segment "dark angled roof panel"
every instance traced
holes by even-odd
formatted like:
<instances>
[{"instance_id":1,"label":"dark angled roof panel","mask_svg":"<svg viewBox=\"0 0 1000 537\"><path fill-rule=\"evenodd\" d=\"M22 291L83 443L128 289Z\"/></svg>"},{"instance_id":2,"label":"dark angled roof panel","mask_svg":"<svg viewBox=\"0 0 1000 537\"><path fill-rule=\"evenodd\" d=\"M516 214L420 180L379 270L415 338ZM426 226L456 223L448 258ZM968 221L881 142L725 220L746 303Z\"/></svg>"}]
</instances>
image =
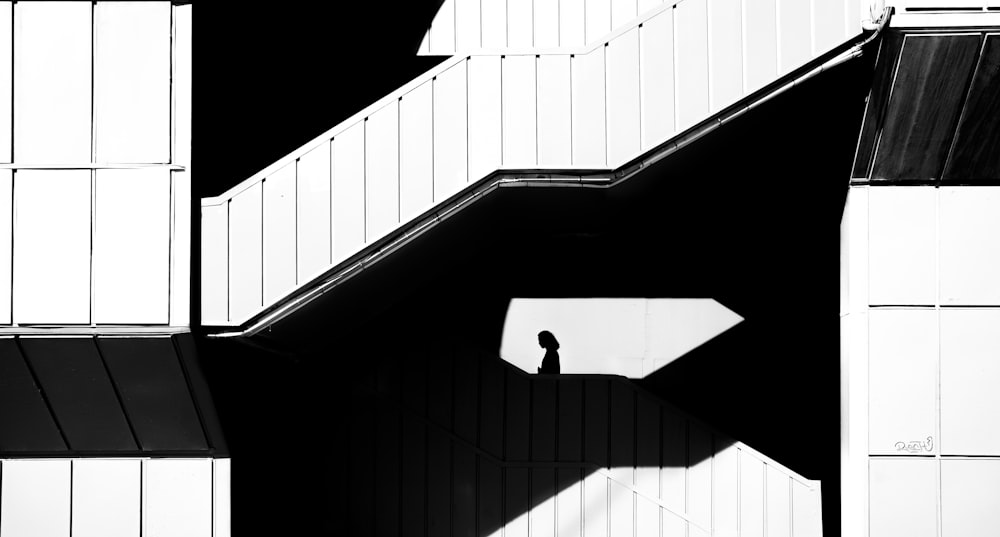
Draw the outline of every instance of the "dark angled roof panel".
<instances>
[{"instance_id":1,"label":"dark angled roof panel","mask_svg":"<svg viewBox=\"0 0 1000 537\"><path fill-rule=\"evenodd\" d=\"M35 383L14 339L0 339L0 453L41 452L64 451L66 446L39 390Z\"/></svg>"},{"instance_id":2,"label":"dark angled roof panel","mask_svg":"<svg viewBox=\"0 0 1000 537\"><path fill-rule=\"evenodd\" d=\"M987 181L995 183L1000 177L1000 35L987 35L982 54L969 94L952 153L944 173L944 181L950 182L973 183Z\"/></svg>"}]
</instances>

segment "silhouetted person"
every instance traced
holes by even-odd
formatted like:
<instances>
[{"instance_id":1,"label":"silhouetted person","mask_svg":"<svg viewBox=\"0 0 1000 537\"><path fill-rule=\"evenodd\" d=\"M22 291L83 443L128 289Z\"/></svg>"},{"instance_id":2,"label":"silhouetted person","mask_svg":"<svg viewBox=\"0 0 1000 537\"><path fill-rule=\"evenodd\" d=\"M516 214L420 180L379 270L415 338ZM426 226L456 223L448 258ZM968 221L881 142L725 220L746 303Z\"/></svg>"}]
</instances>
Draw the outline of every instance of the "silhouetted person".
<instances>
[{"instance_id":1,"label":"silhouetted person","mask_svg":"<svg viewBox=\"0 0 1000 537\"><path fill-rule=\"evenodd\" d=\"M547 349L541 365L538 369L538 373L543 374L560 374L559 355L557 351L560 346L558 342L551 332L547 331L541 331L538 335L538 340L540 347Z\"/></svg>"}]
</instances>

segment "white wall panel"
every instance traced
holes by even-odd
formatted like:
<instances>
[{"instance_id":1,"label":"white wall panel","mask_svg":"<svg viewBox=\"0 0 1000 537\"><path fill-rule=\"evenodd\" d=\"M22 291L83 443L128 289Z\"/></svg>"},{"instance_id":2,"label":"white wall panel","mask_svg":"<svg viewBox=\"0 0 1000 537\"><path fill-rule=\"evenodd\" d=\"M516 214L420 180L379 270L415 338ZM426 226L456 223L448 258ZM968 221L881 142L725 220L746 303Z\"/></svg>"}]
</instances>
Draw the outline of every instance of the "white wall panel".
<instances>
[{"instance_id":1,"label":"white wall panel","mask_svg":"<svg viewBox=\"0 0 1000 537\"><path fill-rule=\"evenodd\" d=\"M642 149L648 149L663 141L674 133L674 70L673 47L673 10L666 10L646 21L640 29L642 96L641 106L642 116Z\"/></svg>"},{"instance_id":2,"label":"white wall panel","mask_svg":"<svg viewBox=\"0 0 1000 537\"><path fill-rule=\"evenodd\" d=\"M778 16L781 23L778 29L779 57L778 74L785 74L802 65L811 58L811 2L781 0L778 4Z\"/></svg>"},{"instance_id":3,"label":"white wall panel","mask_svg":"<svg viewBox=\"0 0 1000 537\"><path fill-rule=\"evenodd\" d=\"M870 464L870 537L896 537L904 535L911 537L935 537L937 533L937 486L935 473L937 461L924 457L923 459L871 459ZM795 537L800 537L796 526L794 533ZM794 496L793 503L797 503L798 496Z\"/></svg>"},{"instance_id":4,"label":"white wall panel","mask_svg":"<svg viewBox=\"0 0 1000 537\"><path fill-rule=\"evenodd\" d=\"M816 55L824 53L842 42L845 38L844 18L842 14L843 7L842 0L815 0L811 2L813 10L812 16L813 20L814 46L811 54Z\"/></svg>"},{"instance_id":5,"label":"white wall panel","mask_svg":"<svg viewBox=\"0 0 1000 537\"><path fill-rule=\"evenodd\" d=\"M982 309L962 310L946 309L941 311L941 449L944 454L973 455L1000 455L1000 429L995 424L1000 423L1000 367L1000 311Z\"/></svg>"},{"instance_id":6,"label":"white wall panel","mask_svg":"<svg viewBox=\"0 0 1000 537\"><path fill-rule=\"evenodd\" d=\"M0 537L70 537L71 498L71 462L67 460L20 459L2 461L0 487Z\"/></svg>"},{"instance_id":7,"label":"white wall panel","mask_svg":"<svg viewBox=\"0 0 1000 537\"><path fill-rule=\"evenodd\" d=\"M677 130L681 131L704 119L709 111L709 93L707 15L705 3L685 1L678 4L674 11L675 22L676 99L677 121Z\"/></svg>"},{"instance_id":8,"label":"white wall panel","mask_svg":"<svg viewBox=\"0 0 1000 537\"><path fill-rule=\"evenodd\" d=\"M637 495L636 498L635 533L635 537L657 537L660 535L659 520L660 510L659 506L641 495Z\"/></svg>"},{"instance_id":9,"label":"white wall panel","mask_svg":"<svg viewBox=\"0 0 1000 537\"><path fill-rule=\"evenodd\" d=\"M560 46L565 47L580 47L586 44L584 35L586 28L586 24L584 16L584 2L577 1L567 2L559 1L560 28Z\"/></svg>"},{"instance_id":10,"label":"white wall panel","mask_svg":"<svg viewBox=\"0 0 1000 537\"><path fill-rule=\"evenodd\" d=\"M995 536L1000 525L1000 460L960 460L943 460L941 464L941 483L942 535L946 536L983 537Z\"/></svg>"},{"instance_id":11,"label":"white wall panel","mask_svg":"<svg viewBox=\"0 0 1000 537\"><path fill-rule=\"evenodd\" d=\"M94 290L93 319L94 323L123 324L139 323L166 324L169 316L170 248L170 216L171 202L170 171L165 168L141 169L105 169L96 171L93 253L93 280Z\"/></svg>"},{"instance_id":12,"label":"white wall panel","mask_svg":"<svg viewBox=\"0 0 1000 537\"><path fill-rule=\"evenodd\" d=\"M262 306L262 283L263 278L262 263L262 183L257 183L233 197L230 203L229 212L229 320L234 321L242 321Z\"/></svg>"},{"instance_id":13,"label":"white wall panel","mask_svg":"<svg viewBox=\"0 0 1000 537\"><path fill-rule=\"evenodd\" d=\"M548 497L540 503L532 507L530 511L529 534L533 537L555 537L556 533L556 526L555 497Z\"/></svg>"},{"instance_id":14,"label":"white wall panel","mask_svg":"<svg viewBox=\"0 0 1000 537\"><path fill-rule=\"evenodd\" d=\"M402 97L399 104L400 110L400 208L402 221L408 220L420 212L430 207L433 202L433 164L432 83L427 81Z\"/></svg>"},{"instance_id":15,"label":"white wall panel","mask_svg":"<svg viewBox=\"0 0 1000 537\"><path fill-rule=\"evenodd\" d=\"M869 236L869 303L876 305L934 305L936 301L936 234L937 190L933 187L878 187L870 189Z\"/></svg>"},{"instance_id":16,"label":"white wall panel","mask_svg":"<svg viewBox=\"0 0 1000 537\"><path fill-rule=\"evenodd\" d=\"M743 3L745 27L745 92L749 94L774 80L777 74L777 32L775 0L759 0L750 5Z\"/></svg>"},{"instance_id":17,"label":"white wall panel","mask_svg":"<svg viewBox=\"0 0 1000 537\"><path fill-rule=\"evenodd\" d=\"M359 250L364 245L365 231L365 169L365 123L360 121L335 137L333 141L332 158L332 234L333 240L332 251L333 263L338 263Z\"/></svg>"},{"instance_id":18,"label":"white wall panel","mask_svg":"<svg viewBox=\"0 0 1000 537\"><path fill-rule=\"evenodd\" d=\"M712 444L711 433L696 424L691 423L689 433L688 471L687 494L687 513L691 521L704 528L711 528L712 486Z\"/></svg>"},{"instance_id":19,"label":"white wall panel","mask_svg":"<svg viewBox=\"0 0 1000 537\"><path fill-rule=\"evenodd\" d=\"M202 229L201 250L201 322L207 325L224 325L228 319L228 217L229 202L215 206L206 206L201 208L201 225Z\"/></svg>"},{"instance_id":20,"label":"white wall panel","mask_svg":"<svg viewBox=\"0 0 1000 537\"><path fill-rule=\"evenodd\" d=\"M455 4L456 0L445 0L434 17L430 31L430 50L436 54L448 55L455 51Z\"/></svg>"},{"instance_id":21,"label":"white wall panel","mask_svg":"<svg viewBox=\"0 0 1000 537\"><path fill-rule=\"evenodd\" d=\"M623 25L637 16L637 0L612 0L611 23L611 28L616 29L622 27Z\"/></svg>"},{"instance_id":22,"label":"white wall panel","mask_svg":"<svg viewBox=\"0 0 1000 537\"><path fill-rule=\"evenodd\" d=\"M683 518L665 509L660 509L660 519L662 527L661 535L664 537L671 537L676 536L680 537L685 536L687 532L688 524ZM696 535L696 529L693 529L691 535Z\"/></svg>"},{"instance_id":23,"label":"white wall panel","mask_svg":"<svg viewBox=\"0 0 1000 537\"><path fill-rule=\"evenodd\" d=\"M13 320L17 323L77 324L90 322L91 172L86 170L24 170L16 172L14 188L14 211Z\"/></svg>"},{"instance_id":24,"label":"white wall panel","mask_svg":"<svg viewBox=\"0 0 1000 537\"><path fill-rule=\"evenodd\" d=\"M714 455L712 474L712 494L713 498L712 513L712 527L716 536L721 537L736 537L739 523L740 475L738 463L739 451L735 445L724 445L718 438L716 446L717 451Z\"/></svg>"},{"instance_id":25,"label":"white wall panel","mask_svg":"<svg viewBox=\"0 0 1000 537\"><path fill-rule=\"evenodd\" d=\"M434 203L440 202L463 188L468 181L467 170L467 62L464 61L437 75L434 81L434 191Z\"/></svg>"},{"instance_id":26,"label":"white wall panel","mask_svg":"<svg viewBox=\"0 0 1000 537\"><path fill-rule=\"evenodd\" d=\"M263 251L264 303L271 303L283 296L296 285L296 164L292 162L273 173L263 181Z\"/></svg>"},{"instance_id":27,"label":"white wall panel","mask_svg":"<svg viewBox=\"0 0 1000 537\"><path fill-rule=\"evenodd\" d=\"M0 324L11 324L11 319L12 267L13 243L13 171L4 169L0 174Z\"/></svg>"},{"instance_id":28,"label":"white wall panel","mask_svg":"<svg viewBox=\"0 0 1000 537\"><path fill-rule=\"evenodd\" d=\"M664 410L661 415L662 425L661 456L663 463L660 469L660 500L665 506L678 513L686 513L687 453L688 446L687 435L687 421L670 412Z\"/></svg>"},{"instance_id":29,"label":"white wall panel","mask_svg":"<svg viewBox=\"0 0 1000 537\"><path fill-rule=\"evenodd\" d=\"M925 455L936 452L937 439L927 440L935 435L938 339L937 312L933 310L884 310L874 310L870 313L869 360L869 449L871 454L905 454L913 452Z\"/></svg>"},{"instance_id":30,"label":"white wall panel","mask_svg":"<svg viewBox=\"0 0 1000 537\"><path fill-rule=\"evenodd\" d=\"M177 5L173 7L174 19L173 55L172 88L174 106L172 114L173 123L172 130L172 142L173 146L171 162L180 166L189 167L191 162L192 80L192 5Z\"/></svg>"},{"instance_id":31,"label":"white wall panel","mask_svg":"<svg viewBox=\"0 0 1000 537\"><path fill-rule=\"evenodd\" d=\"M501 60L499 56L474 56L468 61L469 75L469 100L468 104L469 122L468 126L469 132L468 154L469 164L469 181L476 181L498 169L501 162L502 139L501 124Z\"/></svg>"},{"instance_id":32,"label":"white wall panel","mask_svg":"<svg viewBox=\"0 0 1000 537\"><path fill-rule=\"evenodd\" d=\"M455 0L455 35L456 43L458 51L481 48L480 0Z\"/></svg>"},{"instance_id":33,"label":"white wall panel","mask_svg":"<svg viewBox=\"0 0 1000 537\"><path fill-rule=\"evenodd\" d=\"M507 0L507 24L508 46L513 47L531 47L533 44L533 23L532 19L533 13L533 0Z\"/></svg>"},{"instance_id":34,"label":"white wall panel","mask_svg":"<svg viewBox=\"0 0 1000 537\"><path fill-rule=\"evenodd\" d=\"M507 46L507 9L506 0L480 0L482 24L482 46L487 49L502 48Z\"/></svg>"},{"instance_id":35,"label":"white wall panel","mask_svg":"<svg viewBox=\"0 0 1000 537\"><path fill-rule=\"evenodd\" d=\"M942 305L1000 305L1000 278L996 277L1000 270L1000 187L965 187L945 187L940 189L940 293Z\"/></svg>"},{"instance_id":36,"label":"white wall panel","mask_svg":"<svg viewBox=\"0 0 1000 537\"><path fill-rule=\"evenodd\" d=\"M212 537L212 459L151 459L144 461L144 537L169 537L183 535L187 537Z\"/></svg>"},{"instance_id":37,"label":"white wall panel","mask_svg":"<svg viewBox=\"0 0 1000 537\"><path fill-rule=\"evenodd\" d=\"M192 194L190 173L173 170L170 174L172 212L173 210L170 257L170 273L169 322L172 326L190 326L191 299L192 239L191 235L192 223L191 199Z\"/></svg>"},{"instance_id":38,"label":"white wall panel","mask_svg":"<svg viewBox=\"0 0 1000 537\"><path fill-rule=\"evenodd\" d=\"M171 5L163 2L99 2L94 5L95 28L94 87L94 120L96 156L98 162L170 162Z\"/></svg>"},{"instance_id":39,"label":"white wall panel","mask_svg":"<svg viewBox=\"0 0 1000 537\"><path fill-rule=\"evenodd\" d=\"M584 481L584 537L608 537L608 480L604 473L596 472L587 476Z\"/></svg>"},{"instance_id":40,"label":"white wall panel","mask_svg":"<svg viewBox=\"0 0 1000 537\"><path fill-rule=\"evenodd\" d=\"M572 95L572 117L573 165L580 166L604 167L606 163L605 94L605 47L600 47L588 54L571 57Z\"/></svg>"},{"instance_id":41,"label":"white wall panel","mask_svg":"<svg viewBox=\"0 0 1000 537\"><path fill-rule=\"evenodd\" d=\"M634 537L634 494L631 489L614 480L611 480L609 493L610 507L610 518L609 523L610 533L610 537Z\"/></svg>"},{"instance_id":42,"label":"white wall panel","mask_svg":"<svg viewBox=\"0 0 1000 537\"><path fill-rule=\"evenodd\" d=\"M49 163L83 163L91 161L91 93L92 3L69 2L18 2L15 7L15 109L15 159L19 162Z\"/></svg>"},{"instance_id":43,"label":"white wall panel","mask_svg":"<svg viewBox=\"0 0 1000 537\"><path fill-rule=\"evenodd\" d=\"M765 466L759 459L745 452L740 452L740 480L739 484L740 498L739 504L740 518L740 537L764 537L765 511Z\"/></svg>"},{"instance_id":44,"label":"white wall panel","mask_svg":"<svg viewBox=\"0 0 1000 537\"><path fill-rule=\"evenodd\" d=\"M575 480L572 484L559 492L557 498L557 515L556 526L558 529L558 537L582 537L583 527L582 495L583 491L582 481Z\"/></svg>"},{"instance_id":45,"label":"white wall panel","mask_svg":"<svg viewBox=\"0 0 1000 537\"><path fill-rule=\"evenodd\" d=\"M792 503L793 507L792 530L794 537L823 537L821 499L819 489L812 489L793 479L792 488ZM870 537L875 537L873 533Z\"/></svg>"},{"instance_id":46,"label":"white wall panel","mask_svg":"<svg viewBox=\"0 0 1000 537\"><path fill-rule=\"evenodd\" d=\"M231 533L231 459L227 458L212 459L214 473L213 480L213 524L214 528L213 537L230 537Z\"/></svg>"},{"instance_id":47,"label":"white wall panel","mask_svg":"<svg viewBox=\"0 0 1000 537\"><path fill-rule=\"evenodd\" d=\"M544 55L537 58L537 89L538 101L537 110L538 166L564 167L571 163L572 142L571 135L571 98L570 59L569 55Z\"/></svg>"},{"instance_id":48,"label":"white wall panel","mask_svg":"<svg viewBox=\"0 0 1000 537\"><path fill-rule=\"evenodd\" d=\"M72 536L77 537L134 537L140 535L141 491L141 461L136 459L85 459L74 460L72 464Z\"/></svg>"},{"instance_id":49,"label":"white wall panel","mask_svg":"<svg viewBox=\"0 0 1000 537\"><path fill-rule=\"evenodd\" d=\"M611 0L585 0L585 1L586 43L592 43L612 30L611 23Z\"/></svg>"},{"instance_id":50,"label":"white wall panel","mask_svg":"<svg viewBox=\"0 0 1000 537\"><path fill-rule=\"evenodd\" d=\"M606 48L607 59L608 125L608 162L611 167L623 164L625 159L638 153L640 148L640 122L639 29L633 28L610 42Z\"/></svg>"},{"instance_id":51,"label":"white wall panel","mask_svg":"<svg viewBox=\"0 0 1000 537\"><path fill-rule=\"evenodd\" d=\"M366 131L366 192L365 196L366 208L366 243L376 239L396 226L399 222L399 158L398 101L393 101L368 117Z\"/></svg>"},{"instance_id":52,"label":"white wall panel","mask_svg":"<svg viewBox=\"0 0 1000 537\"><path fill-rule=\"evenodd\" d=\"M768 465L765 470L766 486L766 521L767 537L792 537L791 530L791 511L790 478L781 471L772 466Z\"/></svg>"},{"instance_id":53,"label":"white wall panel","mask_svg":"<svg viewBox=\"0 0 1000 537\"><path fill-rule=\"evenodd\" d=\"M13 2L0 2L0 104L0 145L0 162L7 163L12 161L11 149L13 125L13 113L12 108L13 84L12 76L13 68Z\"/></svg>"},{"instance_id":54,"label":"white wall panel","mask_svg":"<svg viewBox=\"0 0 1000 537\"><path fill-rule=\"evenodd\" d=\"M534 46L538 48L550 48L559 46L559 33L560 29L559 10L561 6L561 0L533 0L533 13L534 37L533 35Z\"/></svg>"},{"instance_id":55,"label":"white wall panel","mask_svg":"<svg viewBox=\"0 0 1000 537\"><path fill-rule=\"evenodd\" d=\"M331 233L330 209L331 205L330 144L326 142L298 159L297 168L297 274L298 281L302 282L329 266L330 262Z\"/></svg>"},{"instance_id":56,"label":"white wall panel","mask_svg":"<svg viewBox=\"0 0 1000 537\"><path fill-rule=\"evenodd\" d=\"M637 0L637 6L638 14L641 15L659 6L663 2L660 0Z\"/></svg>"},{"instance_id":57,"label":"white wall panel","mask_svg":"<svg viewBox=\"0 0 1000 537\"><path fill-rule=\"evenodd\" d=\"M716 0L708 3L709 31L710 99L710 111L716 112L737 101L743 95L742 50L742 31L741 0Z\"/></svg>"},{"instance_id":58,"label":"white wall panel","mask_svg":"<svg viewBox=\"0 0 1000 537\"><path fill-rule=\"evenodd\" d=\"M502 59L503 157L503 166L508 167L519 167L528 168L536 166L537 145L536 140L537 129L536 124L537 107L536 100L536 59L534 55L526 55L512 56L508 55Z\"/></svg>"}]
</instances>

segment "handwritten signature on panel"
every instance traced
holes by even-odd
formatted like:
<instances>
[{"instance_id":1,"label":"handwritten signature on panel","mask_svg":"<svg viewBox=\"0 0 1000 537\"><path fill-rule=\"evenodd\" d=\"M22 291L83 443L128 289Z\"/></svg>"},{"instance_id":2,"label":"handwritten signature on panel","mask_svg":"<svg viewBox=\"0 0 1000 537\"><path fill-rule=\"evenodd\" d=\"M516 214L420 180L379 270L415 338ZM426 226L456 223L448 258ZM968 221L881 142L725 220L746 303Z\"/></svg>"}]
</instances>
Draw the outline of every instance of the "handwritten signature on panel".
<instances>
[{"instance_id":1,"label":"handwritten signature on panel","mask_svg":"<svg viewBox=\"0 0 1000 537\"><path fill-rule=\"evenodd\" d=\"M899 441L894 444L895 450L903 452L914 453L933 452L933 438L929 435L925 441L908 441L910 442Z\"/></svg>"}]
</instances>

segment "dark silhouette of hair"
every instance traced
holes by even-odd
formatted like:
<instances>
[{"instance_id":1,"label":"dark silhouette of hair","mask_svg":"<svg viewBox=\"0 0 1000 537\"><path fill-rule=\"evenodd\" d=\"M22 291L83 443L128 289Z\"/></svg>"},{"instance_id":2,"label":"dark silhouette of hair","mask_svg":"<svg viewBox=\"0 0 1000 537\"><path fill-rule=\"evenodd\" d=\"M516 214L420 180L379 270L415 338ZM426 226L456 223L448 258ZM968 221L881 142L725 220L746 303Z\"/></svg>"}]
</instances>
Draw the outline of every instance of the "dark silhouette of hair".
<instances>
[{"instance_id":1,"label":"dark silhouette of hair","mask_svg":"<svg viewBox=\"0 0 1000 537\"><path fill-rule=\"evenodd\" d=\"M539 345L546 350L541 366L537 369L539 374L559 374L561 370L559 362L559 355L557 350L560 346L558 342L552 333L548 331L541 331L538 335Z\"/></svg>"},{"instance_id":2,"label":"dark silhouette of hair","mask_svg":"<svg viewBox=\"0 0 1000 537\"><path fill-rule=\"evenodd\" d=\"M547 331L540 331L538 335L540 345L544 348L553 350L557 350L561 347L559 343L551 332Z\"/></svg>"}]
</instances>

